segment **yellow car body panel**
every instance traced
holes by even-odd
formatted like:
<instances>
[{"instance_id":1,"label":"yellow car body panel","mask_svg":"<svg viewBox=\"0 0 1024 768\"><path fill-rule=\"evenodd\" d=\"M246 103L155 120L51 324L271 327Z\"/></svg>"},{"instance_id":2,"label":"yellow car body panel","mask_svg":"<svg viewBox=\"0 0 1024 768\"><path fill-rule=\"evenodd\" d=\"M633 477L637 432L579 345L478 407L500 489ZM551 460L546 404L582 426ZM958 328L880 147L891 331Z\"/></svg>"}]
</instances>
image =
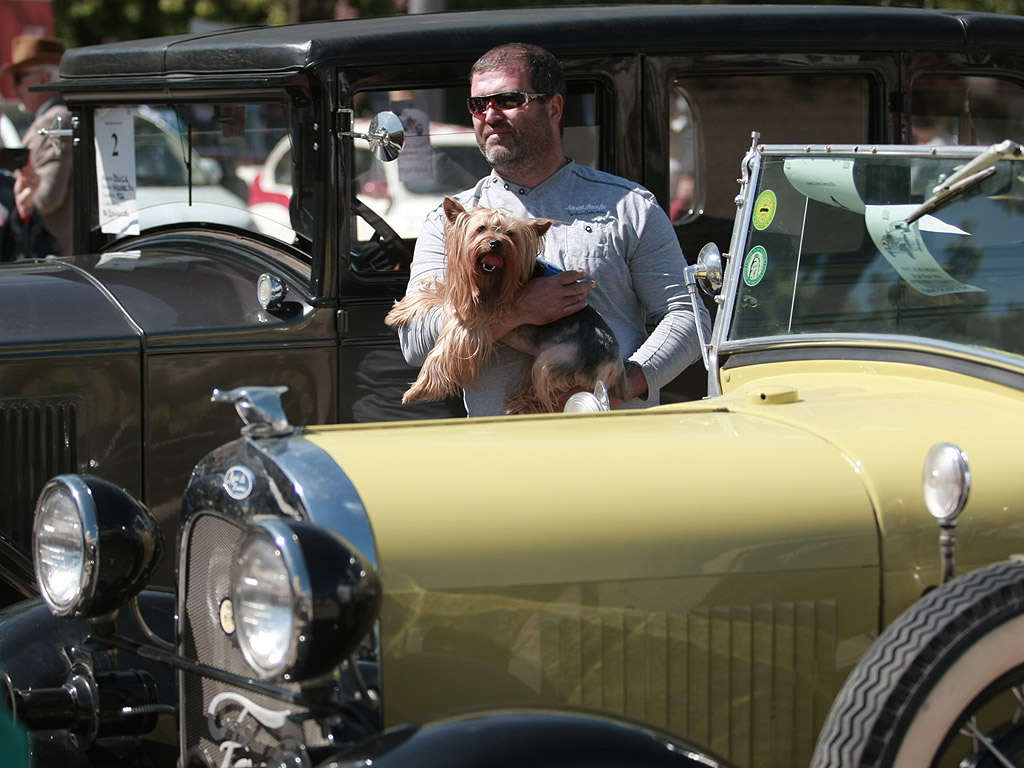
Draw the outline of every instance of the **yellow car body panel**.
<instances>
[{"instance_id":1,"label":"yellow car body panel","mask_svg":"<svg viewBox=\"0 0 1024 768\"><path fill-rule=\"evenodd\" d=\"M936 443L954 443L967 454L973 479L970 499L957 524L958 541L957 558L961 571L992 561L992 552L1024 553L1024 532L1020 521L1024 515L1024 475L1015 468L1024 442L1019 432L1006 426L1024 422L1024 398L1019 390L973 376L923 365L829 360L780 363L732 370L725 401L751 403L760 390L797 390L798 398L794 406L769 409L774 419L798 426L820 436L854 464L876 511L883 550L883 618L886 624L939 579L938 526L923 504L922 469L926 452Z\"/></svg>"},{"instance_id":2,"label":"yellow car body panel","mask_svg":"<svg viewBox=\"0 0 1024 768\"><path fill-rule=\"evenodd\" d=\"M373 526L384 593L382 676L386 690L385 719L395 723L495 705L546 704L590 707L656 724L750 765L804 761L835 692L881 626L939 580L938 526L924 507L921 485L923 457L938 442L954 442L968 452L977 483L959 525L962 569L1024 549L1024 528L1013 522L1024 494L1024 474L1013 472L1015 436L1001 430L1007 420L1024 419L1024 399L1014 390L957 373L911 365L833 361L751 366L730 371L732 388L718 398L642 411L308 429L307 438L331 454L355 485Z\"/></svg>"},{"instance_id":3,"label":"yellow car body panel","mask_svg":"<svg viewBox=\"0 0 1024 768\"><path fill-rule=\"evenodd\" d=\"M579 706L644 720L735 755L744 745L731 723L744 718L763 749L789 746L794 760L804 757L833 693L877 629L878 571L877 533L870 501L853 465L818 437L754 413L730 412L711 402L589 417L520 417L514 423L486 420L353 429L342 427L309 430L308 437L331 454L352 480L372 522L384 592L382 680L386 688L385 721L397 723L478 708L514 704ZM806 481L807 491L834 512L823 521L819 505L794 507L783 494L773 493L790 461ZM740 442L753 451L740 470L743 480L723 488L717 479ZM442 487L420 457L441 455L458 483ZM494 429L501 429L501 456L480 450L481 442L494 447ZM768 713L789 710L795 731ZM751 746L751 765L765 756Z\"/></svg>"}]
</instances>

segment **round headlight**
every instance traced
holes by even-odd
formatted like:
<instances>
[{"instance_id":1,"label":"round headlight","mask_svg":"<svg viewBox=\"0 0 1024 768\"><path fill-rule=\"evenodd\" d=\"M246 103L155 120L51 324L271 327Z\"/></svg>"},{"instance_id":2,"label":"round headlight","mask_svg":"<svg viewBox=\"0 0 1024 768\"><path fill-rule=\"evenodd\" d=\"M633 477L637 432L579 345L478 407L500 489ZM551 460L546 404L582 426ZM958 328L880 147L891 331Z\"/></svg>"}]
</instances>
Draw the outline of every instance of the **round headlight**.
<instances>
[{"instance_id":1,"label":"round headlight","mask_svg":"<svg viewBox=\"0 0 1024 768\"><path fill-rule=\"evenodd\" d=\"M162 554L163 540L158 525L146 508L123 489L101 479L86 475L61 475L48 482L41 493L36 507L34 529L34 558L36 579L42 596L54 614L82 616L92 618L109 616L139 592L158 564Z\"/></svg>"},{"instance_id":2,"label":"round headlight","mask_svg":"<svg viewBox=\"0 0 1024 768\"><path fill-rule=\"evenodd\" d=\"M948 443L940 443L931 448L925 459L923 471L923 492L925 504L929 512L941 523L952 524L965 507L969 497L971 484L971 476L966 455L958 446Z\"/></svg>"},{"instance_id":3,"label":"round headlight","mask_svg":"<svg viewBox=\"0 0 1024 768\"><path fill-rule=\"evenodd\" d=\"M288 562L292 550L291 531L273 521L249 530L240 543L232 581L235 623L240 647L249 665L264 679L279 677L291 667L296 658L298 615L301 611L300 601L304 583L308 584L303 563Z\"/></svg>"},{"instance_id":4,"label":"round headlight","mask_svg":"<svg viewBox=\"0 0 1024 768\"><path fill-rule=\"evenodd\" d=\"M309 679L330 671L356 648L369 631L377 617L380 595L376 573L366 565L362 556L342 536L320 525L285 518L260 521L244 534L237 547L232 576L232 604L238 643L245 659L261 679Z\"/></svg>"},{"instance_id":5,"label":"round headlight","mask_svg":"<svg viewBox=\"0 0 1024 768\"><path fill-rule=\"evenodd\" d=\"M36 506L34 530L35 574L42 596L55 615L70 615L81 603L95 567L96 545L98 539L95 507L87 485L78 476L65 476L50 481L43 489Z\"/></svg>"}]
</instances>

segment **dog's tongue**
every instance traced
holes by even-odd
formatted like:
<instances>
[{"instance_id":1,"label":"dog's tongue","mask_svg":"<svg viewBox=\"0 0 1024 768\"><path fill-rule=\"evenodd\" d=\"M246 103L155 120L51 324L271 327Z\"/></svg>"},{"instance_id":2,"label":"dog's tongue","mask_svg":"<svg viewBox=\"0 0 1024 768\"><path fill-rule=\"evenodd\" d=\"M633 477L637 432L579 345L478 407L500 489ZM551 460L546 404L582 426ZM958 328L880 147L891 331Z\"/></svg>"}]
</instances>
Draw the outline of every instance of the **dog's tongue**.
<instances>
[{"instance_id":1,"label":"dog's tongue","mask_svg":"<svg viewBox=\"0 0 1024 768\"><path fill-rule=\"evenodd\" d=\"M481 262L484 266L493 269L497 269L502 268L504 263L503 259L500 255L493 253L487 253L482 257Z\"/></svg>"}]
</instances>

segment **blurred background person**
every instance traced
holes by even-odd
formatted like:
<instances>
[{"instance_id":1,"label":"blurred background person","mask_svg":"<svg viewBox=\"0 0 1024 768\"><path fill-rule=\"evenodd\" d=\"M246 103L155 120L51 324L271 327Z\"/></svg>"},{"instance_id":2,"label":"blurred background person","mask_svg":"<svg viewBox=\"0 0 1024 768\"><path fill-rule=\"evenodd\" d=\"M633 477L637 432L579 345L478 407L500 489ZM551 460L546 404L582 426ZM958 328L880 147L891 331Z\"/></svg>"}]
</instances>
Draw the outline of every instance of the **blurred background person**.
<instances>
[{"instance_id":1,"label":"blurred background person","mask_svg":"<svg viewBox=\"0 0 1024 768\"><path fill-rule=\"evenodd\" d=\"M15 172L0 171L0 262L5 262L44 256L57 252L59 246L33 205L40 180L30 164Z\"/></svg>"},{"instance_id":2,"label":"blurred background person","mask_svg":"<svg viewBox=\"0 0 1024 768\"><path fill-rule=\"evenodd\" d=\"M35 211L41 216L47 228L56 240L59 252L69 255L72 251L73 195L71 187L72 155L69 139L54 136L40 135L40 130L49 130L59 127L70 128L70 112L59 95L51 92L29 90L33 86L41 85L56 79L59 72L59 64L66 46L57 38L40 35L21 35L13 39L11 61L0 70L0 76L11 75L22 109L33 116L32 123L22 137L22 143L29 150L30 164L39 179L32 196Z\"/></svg>"}]
</instances>

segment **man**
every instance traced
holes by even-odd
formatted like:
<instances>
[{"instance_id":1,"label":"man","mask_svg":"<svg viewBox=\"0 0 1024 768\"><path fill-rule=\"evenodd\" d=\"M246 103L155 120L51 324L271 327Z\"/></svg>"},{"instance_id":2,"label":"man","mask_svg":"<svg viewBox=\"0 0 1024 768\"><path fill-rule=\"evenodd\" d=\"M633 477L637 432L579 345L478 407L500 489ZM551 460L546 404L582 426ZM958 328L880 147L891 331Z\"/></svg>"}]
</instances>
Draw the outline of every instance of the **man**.
<instances>
[{"instance_id":1,"label":"man","mask_svg":"<svg viewBox=\"0 0 1024 768\"><path fill-rule=\"evenodd\" d=\"M0 262L13 261L30 258L41 258L56 251L58 245L36 211L33 199L39 184L39 180L30 163L13 174L0 170Z\"/></svg>"},{"instance_id":2,"label":"man","mask_svg":"<svg viewBox=\"0 0 1024 768\"><path fill-rule=\"evenodd\" d=\"M30 163L40 180L33 199L35 207L64 254L72 253L73 197L71 186L72 156L70 139L54 136L40 135L39 131L54 129L58 124L65 129L71 128L70 113L60 96L52 93L31 91L30 87L50 82L58 76L58 67L65 49L64 44L56 38L37 35L22 35L15 38L12 44L12 60L0 70L0 76L11 75L23 110L33 115L33 121L23 137L23 144L30 152Z\"/></svg>"},{"instance_id":3,"label":"man","mask_svg":"<svg viewBox=\"0 0 1024 768\"><path fill-rule=\"evenodd\" d=\"M478 144L494 171L471 189L455 196L466 209L481 206L502 208L517 216L548 218L557 221L544 239L541 259L565 271L558 275L531 279L512 313L492 329L497 340L521 324L546 324L580 310L588 303L601 313L614 332L626 359L630 390L625 402L613 401L613 407L643 407L658 404L660 389L701 356L693 312L683 278L686 265L670 222L652 194L637 184L575 163L563 154L561 128L567 86L560 65L550 53L536 46L514 43L491 49L471 69L471 96L468 100ZM501 344L498 357L464 398L469 416L502 414L507 395L519 388L525 357ZM444 215L440 205L426 220L416 246L408 290L414 292L426 277L445 274ZM410 364L420 366L435 342L444 321L438 309L428 320L398 329L404 355ZM707 312L701 307L701 321L710 334ZM646 319L657 323L648 337Z\"/></svg>"}]
</instances>

